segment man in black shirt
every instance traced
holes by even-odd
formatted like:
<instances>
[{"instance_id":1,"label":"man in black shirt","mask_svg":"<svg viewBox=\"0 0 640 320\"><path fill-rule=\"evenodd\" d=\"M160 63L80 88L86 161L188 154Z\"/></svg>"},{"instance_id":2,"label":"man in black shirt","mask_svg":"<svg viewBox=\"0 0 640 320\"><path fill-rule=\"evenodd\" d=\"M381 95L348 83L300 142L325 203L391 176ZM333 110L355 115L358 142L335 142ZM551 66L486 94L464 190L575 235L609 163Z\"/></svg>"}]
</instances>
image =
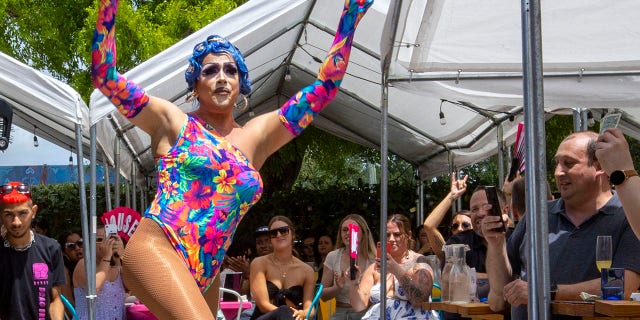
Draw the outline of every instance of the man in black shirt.
<instances>
[{"instance_id":1,"label":"man in black shirt","mask_svg":"<svg viewBox=\"0 0 640 320\"><path fill-rule=\"evenodd\" d=\"M0 216L2 220L0 254L0 319L63 319L64 313L64 306L60 297L60 286L65 283L64 269L60 246L56 241L33 232L30 228L38 207L31 202L30 187L19 182L11 182L0 187Z\"/></svg>"}]
</instances>

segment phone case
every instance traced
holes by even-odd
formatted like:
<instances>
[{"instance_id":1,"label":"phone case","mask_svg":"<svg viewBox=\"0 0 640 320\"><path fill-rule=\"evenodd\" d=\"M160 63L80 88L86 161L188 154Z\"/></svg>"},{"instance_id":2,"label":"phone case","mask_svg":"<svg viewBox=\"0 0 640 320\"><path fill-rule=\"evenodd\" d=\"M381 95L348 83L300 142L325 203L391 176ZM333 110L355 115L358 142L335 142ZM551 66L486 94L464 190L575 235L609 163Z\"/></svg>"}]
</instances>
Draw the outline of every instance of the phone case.
<instances>
[{"instance_id":1,"label":"phone case","mask_svg":"<svg viewBox=\"0 0 640 320\"><path fill-rule=\"evenodd\" d=\"M500 203L498 197L496 188L492 186L488 186L490 187L485 187L485 191L488 203L492 205L492 207L489 213L489 215L496 216L502 216L502 212ZM502 226L497 229L502 232L506 232L506 228L504 222L503 220Z\"/></svg>"}]
</instances>

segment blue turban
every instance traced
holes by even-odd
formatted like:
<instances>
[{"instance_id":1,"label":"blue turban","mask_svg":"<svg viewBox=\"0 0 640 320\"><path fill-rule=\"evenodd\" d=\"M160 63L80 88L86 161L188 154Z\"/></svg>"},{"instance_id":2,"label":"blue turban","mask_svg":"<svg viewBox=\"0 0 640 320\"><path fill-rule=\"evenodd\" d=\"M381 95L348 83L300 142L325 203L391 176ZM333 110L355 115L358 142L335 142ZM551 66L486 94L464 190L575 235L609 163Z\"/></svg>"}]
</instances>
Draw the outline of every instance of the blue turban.
<instances>
[{"instance_id":1,"label":"blue turban","mask_svg":"<svg viewBox=\"0 0 640 320\"><path fill-rule=\"evenodd\" d=\"M251 84L248 75L248 69L245 63L243 55L238 48L237 48L226 39L217 35L212 35L207 38L207 40L199 43L194 47L192 57L189 58L189 64L185 73L185 78L190 92L194 90L195 83L198 79L202 68L202 60L210 53L228 53L235 61L239 71L240 93L246 95L251 92Z\"/></svg>"}]
</instances>

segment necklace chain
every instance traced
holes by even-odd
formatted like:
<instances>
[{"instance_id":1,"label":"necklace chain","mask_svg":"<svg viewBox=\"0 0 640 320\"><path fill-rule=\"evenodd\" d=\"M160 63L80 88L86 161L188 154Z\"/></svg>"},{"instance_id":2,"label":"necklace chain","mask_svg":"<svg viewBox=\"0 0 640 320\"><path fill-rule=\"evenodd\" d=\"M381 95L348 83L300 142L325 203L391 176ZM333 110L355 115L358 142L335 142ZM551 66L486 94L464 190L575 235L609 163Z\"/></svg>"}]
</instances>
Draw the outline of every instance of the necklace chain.
<instances>
[{"instance_id":1,"label":"necklace chain","mask_svg":"<svg viewBox=\"0 0 640 320\"><path fill-rule=\"evenodd\" d=\"M289 267L293 262L293 260L285 264L286 263L282 263L274 256L272 254L271 258L272 262L278 267L282 267L286 266L286 268L282 268L281 276L283 279L286 278L286 277Z\"/></svg>"},{"instance_id":2,"label":"necklace chain","mask_svg":"<svg viewBox=\"0 0 640 320\"><path fill-rule=\"evenodd\" d=\"M35 242L35 240L34 235L32 230L30 230L30 235L31 239L28 244L27 244L23 247L18 248L18 247L13 246L10 241L6 238L6 233L7 233L6 229L2 229L2 237L5 238L4 243L4 247L9 248L9 247L16 251L21 252L23 252L29 249Z\"/></svg>"}]
</instances>

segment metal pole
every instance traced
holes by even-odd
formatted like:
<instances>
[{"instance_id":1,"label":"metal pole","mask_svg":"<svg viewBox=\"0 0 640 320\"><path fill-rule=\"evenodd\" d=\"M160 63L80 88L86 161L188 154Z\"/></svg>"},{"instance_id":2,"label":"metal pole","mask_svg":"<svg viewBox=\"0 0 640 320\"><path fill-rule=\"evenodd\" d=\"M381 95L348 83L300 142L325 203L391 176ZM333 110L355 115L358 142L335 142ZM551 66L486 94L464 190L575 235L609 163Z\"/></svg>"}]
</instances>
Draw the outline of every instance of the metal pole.
<instances>
[{"instance_id":1,"label":"metal pole","mask_svg":"<svg viewBox=\"0 0 640 320\"><path fill-rule=\"evenodd\" d=\"M87 211L86 194L84 175L83 160L82 129L80 124L76 124L77 156L78 182L82 229L84 239L89 239L86 247L85 245L85 270L87 270L87 302L89 319L95 320L96 302L95 265L95 224L91 218ZM92 154L94 157L91 161L95 160L95 154ZM96 134L92 131L93 135ZM95 211L95 207L92 209Z\"/></svg>"},{"instance_id":2,"label":"metal pole","mask_svg":"<svg viewBox=\"0 0 640 320\"><path fill-rule=\"evenodd\" d=\"M582 123L581 109L579 108L574 108L573 111L573 124L574 132L578 132L581 131Z\"/></svg>"},{"instance_id":3,"label":"metal pole","mask_svg":"<svg viewBox=\"0 0 640 320\"><path fill-rule=\"evenodd\" d=\"M136 170L135 163L132 163L131 172L131 178L132 186L131 195L131 199L132 203L130 208L134 208L134 211L137 206L137 201L136 174Z\"/></svg>"},{"instance_id":4,"label":"metal pole","mask_svg":"<svg viewBox=\"0 0 640 320\"><path fill-rule=\"evenodd\" d=\"M109 166L107 161L105 160L103 164L104 174L104 187L105 197L106 207L106 211L112 211L111 194L110 180L109 173Z\"/></svg>"},{"instance_id":5,"label":"metal pole","mask_svg":"<svg viewBox=\"0 0 640 320\"><path fill-rule=\"evenodd\" d=\"M131 202L130 197L131 199L130 192L130 182L125 180L124 186L125 188L125 206L129 208L131 208Z\"/></svg>"},{"instance_id":6,"label":"metal pole","mask_svg":"<svg viewBox=\"0 0 640 320\"><path fill-rule=\"evenodd\" d=\"M527 198L526 205L527 233L526 240L528 245L527 276L529 296L528 307L528 318L545 320L550 319L550 289L548 254L548 221L546 199L546 163L543 93L542 58L542 51L540 5L540 0L521 0L522 22L524 109L526 147L525 151L527 176L526 181ZM538 164L541 159L542 163Z\"/></svg>"},{"instance_id":7,"label":"metal pole","mask_svg":"<svg viewBox=\"0 0 640 320\"><path fill-rule=\"evenodd\" d=\"M120 136L118 135L114 142L114 160L115 164L114 193L114 207L120 207Z\"/></svg>"},{"instance_id":8,"label":"metal pole","mask_svg":"<svg viewBox=\"0 0 640 320\"><path fill-rule=\"evenodd\" d=\"M498 124L496 128L497 134L498 158L498 185L501 190L504 184L505 171L504 168L505 145L503 139L504 141L504 129L502 124Z\"/></svg>"}]
</instances>

